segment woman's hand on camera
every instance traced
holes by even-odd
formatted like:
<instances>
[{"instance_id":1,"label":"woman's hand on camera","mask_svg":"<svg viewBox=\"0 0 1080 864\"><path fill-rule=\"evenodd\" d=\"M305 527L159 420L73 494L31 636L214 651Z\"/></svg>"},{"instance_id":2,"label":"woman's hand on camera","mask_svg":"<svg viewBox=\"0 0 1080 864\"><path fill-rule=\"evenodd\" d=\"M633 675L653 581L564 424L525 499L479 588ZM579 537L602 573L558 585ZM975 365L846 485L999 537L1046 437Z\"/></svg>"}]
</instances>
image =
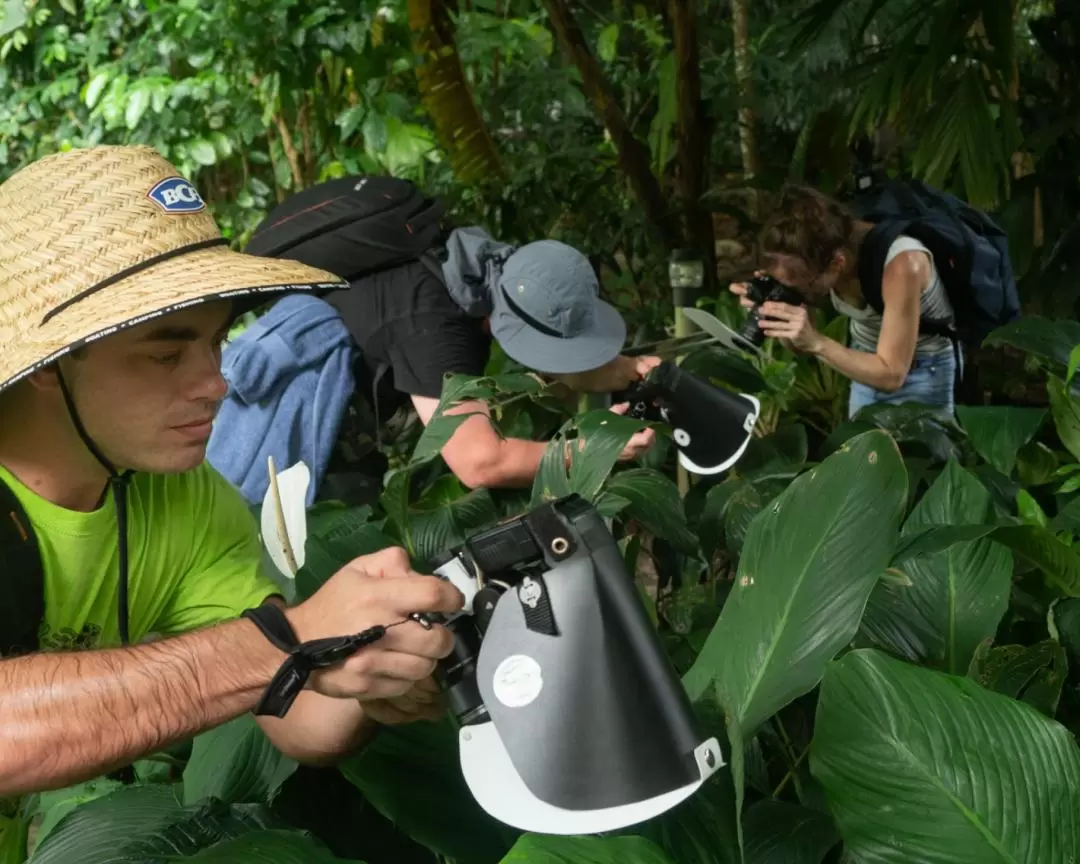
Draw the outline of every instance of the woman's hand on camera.
<instances>
[{"instance_id":1,"label":"woman's hand on camera","mask_svg":"<svg viewBox=\"0 0 1080 864\"><path fill-rule=\"evenodd\" d=\"M769 301L761 304L758 321L762 331L767 337L780 339L794 350L807 353L815 353L819 351L824 338L815 328L810 311L804 306L793 306L782 303Z\"/></svg>"},{"instance_id":2,"label":"woman's hand on camera","mask_svg":"<svg viewBox=\"0 0 1080 864\"><path fill-rule=\"evenodd\" d=\"M748 284L744 282L735 282L729 284L729 290L734 294L740 298L740 305L747 309L752 309L754 304L747 295L748 289ZM754 273L754 277L762 277L766 275L764 271L759 270Z\"/></svg>"}]
</instances>

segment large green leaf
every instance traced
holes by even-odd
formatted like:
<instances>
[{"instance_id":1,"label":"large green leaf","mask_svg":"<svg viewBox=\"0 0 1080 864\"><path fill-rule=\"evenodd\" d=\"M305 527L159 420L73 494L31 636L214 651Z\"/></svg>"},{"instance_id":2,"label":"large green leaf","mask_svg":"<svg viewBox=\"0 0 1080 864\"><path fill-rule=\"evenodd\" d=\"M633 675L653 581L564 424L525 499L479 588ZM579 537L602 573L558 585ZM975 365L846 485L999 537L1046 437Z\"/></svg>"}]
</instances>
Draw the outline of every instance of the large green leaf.
<instances>
[{"instance_id":1,"label":"large green leaf","mask_svg":"<svg viewBox=\"0 0 1080 864\"><path fill-rule=\"evenodd\" d=\"M657 846L644 837L630 836L610 837L578 836L568 837L547 835L527 834L520 838L506 857L502 859L502 864L576 864L619 864L624 861L640 864L682 864L672 860Z\"/></svg>"},{"instance_id":2,"label":"large green leaf","mask_svg":"<svg viewBox=\"0 0 1080 864\"><path fill-rule=\"evenodd\" d=\"M606 483L606 491L628 501L628 505L621 511L624 516L637 520L656 536L662 537L674 547L688 554L693 554L698 548L697 538L688 526L681 498L677 487L672 480L656 471L645 469L631 469L614 474Z\"/></svg>"},{"instance_id":3,"label":"large green leaf","mask_svg":"<svg viewBox=\"0 0 1080 864\"><path fill-rule=\"evenodd\" d=\"M17 816L8 816L0 815L0 864L22 864L27 858L27 845L29 829L29 822Z\"/></svg>"},{"instance_id":4,"label":"large green leaf","mask_svg":"<svg viewBox=\"0 0 1080 864\"><path fill-rule=\"evenodd\" d=\"M714 690L730 721L748 737L768 717L818 684L826 664L855 633L869 593L888 564L895 545L906 494L906 476L897 446L885 432L875 431L858 435L820 465L797 478L751 526L730 596L696 663L683 679L694 700Z\"/></svg>"},{"instance_id":5,"label":"large green leaf","mask_svg":"<svg viewBox=\"0 0 1080 864\"><path fill-rule=\"evenodd\" d=\"M1047 388L1056 429L1063 444L1076 460L1080 460L1080 399L1067 390L1062 380L1055 376L1049 376L1047 383Z\"/></svg>"},{"instance_id":6,"label":"large green leaf","mask_svg":"<svg viewBox=\"0 0 1080 864\"><path fill-rule=\"evenodd\" d=\"M1038 316L1024 316L1018 320L995 330L984 341L984 345L989 346L1008 345L1066 367L1072 351L1080 342L1080 322L1066 319L1053 320Z\"/></svg>"},{"instance_id":7,"label":"large green leaf","mask_svg":"<svg viewBox=\"0 0 1080 864\"><path fill-rule=\"evenodd\" d=\"M748 808L744 817L745 844L745 864L821 864L829 850L839 842L839 836L832 820L827 814L783 801L766 799Z\"/></svg>"},{"instance_id":8,"label":"large green leaf","mask_svg":"<svg viewBox=\"0 0 1080 864\"><path fill-rule=\"evenodd\" d=\"M941 551L908 558L901 568L912 584L896 593L902 600L889 608L888 614L916 622L909 628L930 638L920 659L959 675L965 672L979 643L994 633L1008 606L1013 560L1007 549L984 537L956 543ZM901 537L925 538L923 531L932 528L957 528L993 519L990 495L978 480L954 461L950 461L906 520ZM886 626L872 617L881 613L881 608L868 609L866 618L870 628Z\"/></svg>"},{"instance_id":9,"label":"large green leaf","mask_svg":"<svg viewBox=\"0 0 1080 864\"><path fill-rule=\"evenodd\" d=\"M904 465L895 442L884 431L871 431L852 438L820 465L800 476L754 520L747 535L734 585L717 622L683 682L694 701L714 694L726 715L738 811L743 796L743 747L760 724L793 700L815 688L828 661L855 635L868 597L892 555L907 496Z\"/></svg>"},{"instance_id":10,"label":"large green leaf","mask_svg":"<svg viewBox=\"0 0 1080 864\"><path fill-rule=\"evenodd\" d=\"M549 444L533 485L533 504L574 492L591 501L596 498L630 438L645 427L641 421L617 414L607 409L595 409L566 422ZM571 456L569 473L566 469L563 447L568 445Z\"/></svg>"},{"instance_id":11,"label":"large green leaf","mask_svg":"<svg viewBox=\"0 0 1080 864\"><path fill-rule=\"evenodd\" d=\"M34 846L38 846L60 821L72 810L92 800L111 794L125 786L119 781L104 776L71 787L39 793L31 815L41 817L35 832Z\"/></svg>"},{"instance_id":12,"label":"large green leaf","mask_svg":"<svg viewBox=\"0 0 1080 864\"><path fill-rule=\"evenodd\" d=\"M1004 545L1042 571L1048 583L1069 596L1080 596L1080 551L1067 545L1047 528L1036 525L1023 524L1016 520L977 524L931 525L904 535L891 566L908 570L914 561L938 554L958 544L966 544L985 537Z\"/></svg>"},{"instance_id":13,"label":"large green leaf","mask_svg":"<svg viewBox=\"0 0 1080 864\"><path fill-rule=\"evenodd\" d=\"M249 712L198 736L193 741L191 755L183 774L183 802L191 806L206 797L215 797L227 803L271 803L281 786L296 769L297 763L283 755L272 743Z\"/></svg>"},{"instance_id":14,"label":"large green leaf","mask_svg":"<svg viewBox=\"0 0 1080 864\"><path fill-rule=\"evenodd\" d=\"M829 665L822 684L810 757L811 770L825 789L848 855L855 861L883 864L1060 864L1080 857L1080 752L1068 730L1027 705L988 690L969 679L923 669L872 650L858 650Z\"/></svg>"},{"instance_id":15,"label":"large green leaf","mask_svg":"<svg viewBox=\"0 0 1080 864\"><path fill-rule=\"evenodd\" d=\"M1034 408L957 405L956 411L960 424L968 435L976 451L1005 475L1011 475L1022 447L1028 443L1040 428L1046 416L1046 409Z\"/></svg>"},{"instance_id":16,"label":"large green leaf","mask_svg":"<svg viewBox=\"0 0 1080 864\"><path fill-rule=\"evenodd\" d=\"M1052 603L1048 615L1048 628L1052 636L1066 649L1068 657L1076 664L1080 666L1080 599L1072 598L1063 598Z\"/></svg>"},{"instance_id":17,"label":"large green leaf","mask_svg":"<svg viewBox=\"0 0 1080 864\"><path fill-rule=\"evenodd\" d=\"M985 687L1007 696L1026 702L1051 718L1055 715L1067 673L1068 665L1064 649L1056 640L1046 640L1033 646L1009 645L991 647L989 638L976 650L968 675Z\"/></svg>"},{"instance_id":18,"label":"large green leaf","mask_svg":"<svg viewBox=\"0 0 1080 864\"><path fill-rule=\"evenodd\" d=\"M221 842L190 857L190 860L208 864L248 864L253 861L262 864L349 864L345 859L337 858L310 837L295 831L277 829L264 831Z\"/></svg>"},{"instance_id":19,"label":"large green leaf","mask_svg":"<svg viewBox=\"0 0 1080 864\"><path fill-rule=\"evenodd\" d=\"M410 531L413 545L412 554L418 561L427 563L454 546L461 544L472 534L497 522L498 514L490 492L484 488L475 489L463 494L464 489L454 475L445 475L428 490L415 507L409 508Z\"/></svg>"},{"instance_id":20,"label":"large green leaf","mask_svg":"<svg viewBox=\"0 0 1080 864\"><path fill-rule=\"evenodd\" d=\"M305 550L305 562L296 575L297 600L302 601L314 594L323 583L353 558L372 553L397 544L378 524L368 521L371 511L369 506L325 513L318 528L310 525Z\"/></svg>"},{"instance_id":21,"label":"large green leaf","mask_svg":"<svg viewBox=\"0 0 1080 864\"><path fill-rule=\"evenodd\" d=\"M156 784L149 786L130 786L91 801L70 811L38 845L28 862L36 864L145 864L169 857L182 859L223 841L279 826L260 805L227 805L215 799L209 799L194 806L184 807L178 798L179 788Z\"/></svg>"},{"instance_id":22,"label":"large green leaf","mask_svg":"<svg viewBox=\"0 0 1080 864\"><path fill-rule=\"evenodd\" d=\"M464 781L460 768L457 730L448 719L438 723L420 722L383 728L373 741L341 764L340 769L376 809L416 841L460 864L494 864L510 849L519 832L497 822L479 807Z\"/></svg>"}]
</instances>

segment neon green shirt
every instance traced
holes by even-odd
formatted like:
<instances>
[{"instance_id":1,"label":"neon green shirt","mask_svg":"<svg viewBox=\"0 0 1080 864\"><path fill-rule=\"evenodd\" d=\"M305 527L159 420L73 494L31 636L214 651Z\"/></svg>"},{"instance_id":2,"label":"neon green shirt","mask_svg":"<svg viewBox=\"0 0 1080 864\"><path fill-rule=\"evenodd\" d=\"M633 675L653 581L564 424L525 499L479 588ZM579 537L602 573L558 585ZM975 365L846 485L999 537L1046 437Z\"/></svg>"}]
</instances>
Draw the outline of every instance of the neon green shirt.
<instances>
[{"instance_id":1,"label":"neon green shirt","mask_svg":"<svg viewBox=\"0 0 1080 864\"><path fill-rule=\"evenodd\" d=\"M190 472L169 475L136 473L128 486L129 621L130 639L133 644L149 634L172 635L234 617L280 590L266 573L255 521L241 495L206 462ZM0 465L0 479L13 489L36 532L45 571L45 619L40 641L41 650L67 650L118 645L118 539L115 508L111 489L102 507L91 513L66 510L36 495Z\"/></svg>"}]
</instances>

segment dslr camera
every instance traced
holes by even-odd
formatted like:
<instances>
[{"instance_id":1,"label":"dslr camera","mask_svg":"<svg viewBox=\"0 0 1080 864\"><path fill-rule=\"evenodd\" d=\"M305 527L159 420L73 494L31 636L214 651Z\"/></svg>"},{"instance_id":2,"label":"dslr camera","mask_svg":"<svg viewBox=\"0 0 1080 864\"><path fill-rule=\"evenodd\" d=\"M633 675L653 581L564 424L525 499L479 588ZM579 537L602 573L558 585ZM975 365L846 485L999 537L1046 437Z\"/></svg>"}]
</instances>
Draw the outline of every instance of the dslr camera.
<instances>
[{"instance_id":1,"label":"dslr camera","mask_svg":"<svg viewBox=\"0 0 1080 864\"><path fill-rule=\"evenodd\" d=\"M739 338L759 349L767 338L759 325L759 307L767 301L779 302L794 306L803 305L804 299L800 292L770 276L766 275L753 277L748 283L747 296L754 304L745 323L738 333Z\"/></svg>"}]
</instances>

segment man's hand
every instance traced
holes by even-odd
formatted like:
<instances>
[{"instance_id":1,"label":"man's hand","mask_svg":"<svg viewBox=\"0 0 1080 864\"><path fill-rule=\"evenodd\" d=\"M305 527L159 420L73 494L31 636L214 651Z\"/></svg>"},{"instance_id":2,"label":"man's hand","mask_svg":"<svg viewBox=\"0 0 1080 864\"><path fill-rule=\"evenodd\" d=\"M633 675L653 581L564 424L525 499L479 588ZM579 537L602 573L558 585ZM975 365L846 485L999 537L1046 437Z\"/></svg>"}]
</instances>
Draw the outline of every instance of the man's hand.
<instances>
[{"instance_id":1,"label":"man's hand","mask_svg":"<svg viewBox=\"0 0 1080 864\"><path fill-rule=\"evenodd\" d=\"M653 428L647 428L642 431L634 434L629 440L618 458L619 462L633 461L648 452L655 443L656 437ZM621 403L610 408L615 414L625 414L629 407L629 403Z\"/></svg>"},{"instance_id":2,"label":"man's hand","mask_svg":"<svg viewBox=\"0 0 1080 864\"><path fill-rule=\"evenodd\" d=\"M825 338L815 328L809 312L805 306L793 306L783 303L769 301L761 305L758 319L762 331L767 337L780 339L795 350L808 353L818 353Z\"/></svg>"},{"instance_id":3,"label":"man's hand","mask_svg":"<svg viewBox=\"0 0 1080 864\"><path fill-rule=\"evenodd\" d=\"M438 721L445 716L447 708L445 698L434 679L430 677L416 683L404 696L381 700L371 700L363 703L363 709L366 716L377 723L384 725L406 724L422 720Z\"/></svg>"},{"instance_id":4,"label":"man's hand","mask_svg":"<svg viewBox=\"0 0 1080 864\"><path fill-rule=\"evenodd\" d=\"M384 637L336 666L312 672L307 686L323 695L362 700L392 700L410 693L418 683L431 677L438 660L448 656L454 644L451 632L437 623L428 630L408 617L413 613L451 613L459 610L465 601L461 593L448 581L412 572L407 552L396 546L370 555L359 557L334 574L310 599L286 612L300 641L355 634L377 624L389 627Z\"/></svg>"}]
</instances>

